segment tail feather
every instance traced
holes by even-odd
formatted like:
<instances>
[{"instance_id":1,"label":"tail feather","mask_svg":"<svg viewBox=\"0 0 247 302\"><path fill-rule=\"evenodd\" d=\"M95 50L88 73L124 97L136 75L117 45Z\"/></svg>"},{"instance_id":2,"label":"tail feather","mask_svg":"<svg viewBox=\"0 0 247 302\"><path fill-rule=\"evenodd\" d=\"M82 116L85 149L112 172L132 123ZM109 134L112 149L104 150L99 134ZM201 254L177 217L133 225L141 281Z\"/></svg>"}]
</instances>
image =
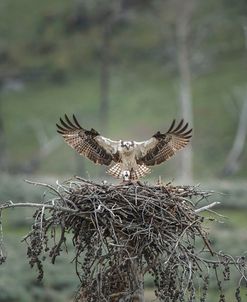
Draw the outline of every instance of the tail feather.
<instances>
[{"instance_id":1,"label":"tail feather","mask_svg":"<svg viewBox=\"0 0 247 302\"><path fill-rule=\"evenodd\" d=\"M122 178L122 165L119 163L118 163L114 165L107 170L107 173L113 176L114 177L118 178Z\"/></svg>"},{"instance_id":2,"label":"tail feather","mask_svg":"<svg viewBox=\"0 0 247 302\"><path fill-rule=\"evenodd\" d=\"M136 180L137 180L142 177L151 172L150 167L149 169L146 165L142 164L143 165L138 165L137 169L132 169L130 173L131 175L131 179Z\"/></svg>"},{"instance_id":3,"label":"tail feather","mask_svg":"<svg viewBox=\"0 0 247 302\"><path fill-rule=\"evenodd\" d=\"M140 165L137 165L136 168L132 168L130 171L130 180L137 180L147 174L150 173L151 170L144 164ZM121 163L117 163L110 167L106 172L116 178L120 178L119 179L123 178L123 174L124 170L122 165Z\"/></svg>"}]
</instances>

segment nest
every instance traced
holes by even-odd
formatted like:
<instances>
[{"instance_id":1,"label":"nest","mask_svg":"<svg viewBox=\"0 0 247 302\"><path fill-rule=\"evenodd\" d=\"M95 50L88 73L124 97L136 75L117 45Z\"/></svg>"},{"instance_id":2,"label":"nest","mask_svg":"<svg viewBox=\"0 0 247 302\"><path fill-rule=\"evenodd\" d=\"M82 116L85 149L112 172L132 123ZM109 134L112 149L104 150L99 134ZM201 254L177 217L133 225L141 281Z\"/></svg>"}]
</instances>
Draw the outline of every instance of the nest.
<instances>
[{"instance_id":1,"label":"nest","mask_svg":"<svg viewBox=\"0 0 247 302\"><path fill-rule=\"evenodd\" d=\"M155 293L159 301L206 301L210 272L213 271L217 279L220 301L225 301L220 279L217 272L221 268L225 279L229 279L229 266L232 262L241 271L244 266L244 259L236 260L229 256L215 253L212 248L203 224L204 219L196 209L198 203L207 198L211 193L201 191L198 187L188 186L158 185L152 186L140 184L110 185L93 183L80 178L76 178L50 189L55 195L46 202L54 207L38 209L34 215L35 222L32 230L25 238L28 245L27 254L30 260L30 264L37 267L39 272L38 278L42 280L43 274L42 258L44 253L48 253L53 264L63 250L66 250L66 241L71 240L71 233L75 255L74 260L76 272L80 280L81 285L76 297L76 301L98 302L103 301L143 301L143 282L145 274L152 274L154 282ZM238 296L240 302L239 288L237 288Z\"/></svg>"}]
</instances>

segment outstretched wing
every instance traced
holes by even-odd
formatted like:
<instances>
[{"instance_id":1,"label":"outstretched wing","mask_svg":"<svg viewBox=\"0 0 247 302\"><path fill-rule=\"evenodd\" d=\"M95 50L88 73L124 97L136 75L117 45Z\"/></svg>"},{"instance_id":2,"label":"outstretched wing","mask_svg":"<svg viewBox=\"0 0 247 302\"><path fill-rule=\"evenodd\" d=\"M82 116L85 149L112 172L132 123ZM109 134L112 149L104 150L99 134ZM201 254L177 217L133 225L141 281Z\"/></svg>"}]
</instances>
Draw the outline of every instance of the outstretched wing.
<instances>
[{"instance_id":1,"label":"outstretched wing","mask_svg":"<svg viewBox=\"0 0 247 302\"><path fill-rule=\"evenodd\" d=\"M64 120L60 118L61 125L56 124L57 128L57 132L62 135L66 143L76 150L80 154L86 157L91 160L96 164L109 165L113 161L117 161L118 158L117 147L118 142L102 137L95 129L87 130L82 128L74 115L73 116L73 121L70 120L66 114Z\"/></svg>"},{"instance_id":2,"label":"outstretched wing","mask_svg":"<svg viewBox=\"0 0 247 302\"><path fill-rule=\"evenodd\" d=\"M169 129L166 133L163 134L159 132L155 133L152 138L148 140L143 142L137 143L138 152L137 153L137 164L144 164L148 166L152 166L163 162L167 160L175 154L179 150L185 147L188 143L191 136L192 129L188 129L188 123L184 124L183 118L176 127L176 122L174 119Z\"/></svg>"}]
</instances>

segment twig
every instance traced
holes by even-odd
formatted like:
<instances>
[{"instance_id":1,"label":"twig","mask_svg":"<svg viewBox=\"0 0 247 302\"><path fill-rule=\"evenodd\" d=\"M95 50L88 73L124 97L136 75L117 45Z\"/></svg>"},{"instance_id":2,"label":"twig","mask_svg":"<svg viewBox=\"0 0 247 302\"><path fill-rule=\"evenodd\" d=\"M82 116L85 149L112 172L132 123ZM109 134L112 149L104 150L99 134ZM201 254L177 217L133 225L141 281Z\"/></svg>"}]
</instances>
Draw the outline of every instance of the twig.
<instances>
[{"instance_id":1,"label":"twig","mask_svg":"<svg viewBox=\"0 0 247 302\"><path fill-rule=\"evenodd\" d=\"M195 209L195 213L199 213L203 211L205 211L213 207L215 207L215 206L220 204L220 202L214 202L210 204L197 209Z\"/></svg>"},{"instance_id":2,"label":"twig","mask_svg":"<svg viewBox=\"0 0 247 302\"><path fill-rule=\"evenodd\" d=\"M3 236L2 220L2 212L0 209L0 263L1 265L4 261L5 263L6 257L6 253L4 245Z\"/></svg>"},{"instance_id":3,"label":"twig","mask_svg":"<svg viewBox=\"0 0 247 302\"><path fill-rule=\"evenodd\" d=\"M88 214L92 212L79 212L76 210L55 205L45 204L33 203L29 202L15 203L14 204L11 200L9 204L4 204L0 206L0 210L11 208L22 207L41 208L50 209L63 212L71 213L77 216L83 216L83 214Z\"/></svg>"}]
</instances>

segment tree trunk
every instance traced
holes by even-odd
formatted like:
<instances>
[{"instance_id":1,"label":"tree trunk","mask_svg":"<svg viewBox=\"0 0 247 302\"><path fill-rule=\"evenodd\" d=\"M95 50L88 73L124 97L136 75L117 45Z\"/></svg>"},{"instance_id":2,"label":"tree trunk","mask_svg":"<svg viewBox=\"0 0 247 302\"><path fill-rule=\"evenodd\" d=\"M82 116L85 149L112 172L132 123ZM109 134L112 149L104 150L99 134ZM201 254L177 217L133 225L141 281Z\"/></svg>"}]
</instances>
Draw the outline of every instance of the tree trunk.
<instances>
[{"instance_id":1,"label":"tree trunk","mask_svg":"<svg viewBox=\"0 0 247 302\"><path fill-rule=\"evenodd\" d=\"M180 105L182 117L193 126L193 114L192 103L191 80L191 75L189 55L188 42L188 38L190 30L189 27L189 23L193 12L194 4L194 0L190 0L185 2L179 1L178 9L180 10L177 21L176 26L177 50L177 54L178 66L180 81ZM178 178L182 180L191 181L193 178L192 155L192 148L189 144L183 151L180 156L181 163Z\"/></svg>"},{"instance_id":2,"label":"tree trunk","mask_svg":"<svg viewBox=\"0 0 247 302\"><path fill-rule=\"evenodd\" d=\"M104 297L107 297L107 300L100 297L93 297L94 293L92 290L88 290L87 286L82 286L76 298L76 302L84 302L93 301L97 302L101 301L114 302L144 302L144 273L139 258L136 256L127 260L125 264L125 269L121 268L121 273L119 267L115 264L109 268L109 272L108 280L107 284L111 290L106 293L104 293ZM97 288L97 282L98 278L92 279L93 288ZM121 278L119 278L119 273L121 274ZM120 263L123 262L121 258ZM104 287L102 291L104 292Z\"/></svg>"},{"instance_id":3,"label":"tree trunk","mask_svg":"<svg viewBox=\"0 0 247 302\"><path fill-rule=\"evenodd\" d=\"M100 104L99 113L101 126L103 130L107 131L108 126L109 114L109 94L110 90L111 70L111 43L113 35L112 31L114 27L116 27L118 22L122 19L124 20L127 14L127 10L124 9L124 0L117 0L108 6L109 10L104 19L104 23L102 26L102 38L101 55L100 78Z\"/></svg>"},{"instance_id":4,"label":"tree trunk","mask_svg":"<svg viewBox=\"0 0 247 302\"><path fill-rule=\"evenodd\" d=\"M103 29L102 38L101 58L100 77L100 102L99 113L101 128L105 131L107 131L108 126L109 114L109 102L110 80L110 53L111 45L110 47L111 37L111 22L107 21Z\"/></svg>"},{"instance_id":5,"label":"tree trunk","mask_svg":"<svg viewBox=\"0 0 247 302\"><path fill-rule=\"evenodd\" d=\"M5 134L3 120L2 104L1 95L0 98L0 170L2 171L7 169L7 164L6 151L6 147Z\"/></svg>"},{"instance_id":6,"label":"tree trunk","mask_svg":"<svg viewBox=\"0 0 247 302\"><path fill-rule=\"evenodd\" d=\"M223 176L226 176L231 175L235 173L239 170L240 165L240 159L244 149L247 135L247 100L244 100L243 103L239 117L239 120L237 129L234 141L231 149L229 153L224 167L222 173Z\"/></svg>"},{"instance_id":7,"label":"tree trunk","mask_svg":"<svg viewBox=\"0 0 247 302\"><path fill-rule=\"evenodd\" d=\"M138 262L138 259L133 259L131 260L130 261L130 271L132 274L131 279L132 283L131 285L133 292L133 294L131 298L131 302L144 302L144 278L143 273L144 272L140 271L140 266Z\"/></svg>"},{"instance_id":8,"label":"tree trunk","mask_svg":"<svg viewBox=\"0 0 247 302\"><path fill-rule=\"evenodd\" d=\"M246 140L247 134L247 98L245 94L245 97L239 117L239 121L235 137L232 148L231 149L226 160L226 162L221 174L224 176L232 175L238 171L240 166L240 159L243 152ZM247 22L244 22L243 27L243 31L245 44L246 52L247 50Z\"/></svg>"}]
</instances>

